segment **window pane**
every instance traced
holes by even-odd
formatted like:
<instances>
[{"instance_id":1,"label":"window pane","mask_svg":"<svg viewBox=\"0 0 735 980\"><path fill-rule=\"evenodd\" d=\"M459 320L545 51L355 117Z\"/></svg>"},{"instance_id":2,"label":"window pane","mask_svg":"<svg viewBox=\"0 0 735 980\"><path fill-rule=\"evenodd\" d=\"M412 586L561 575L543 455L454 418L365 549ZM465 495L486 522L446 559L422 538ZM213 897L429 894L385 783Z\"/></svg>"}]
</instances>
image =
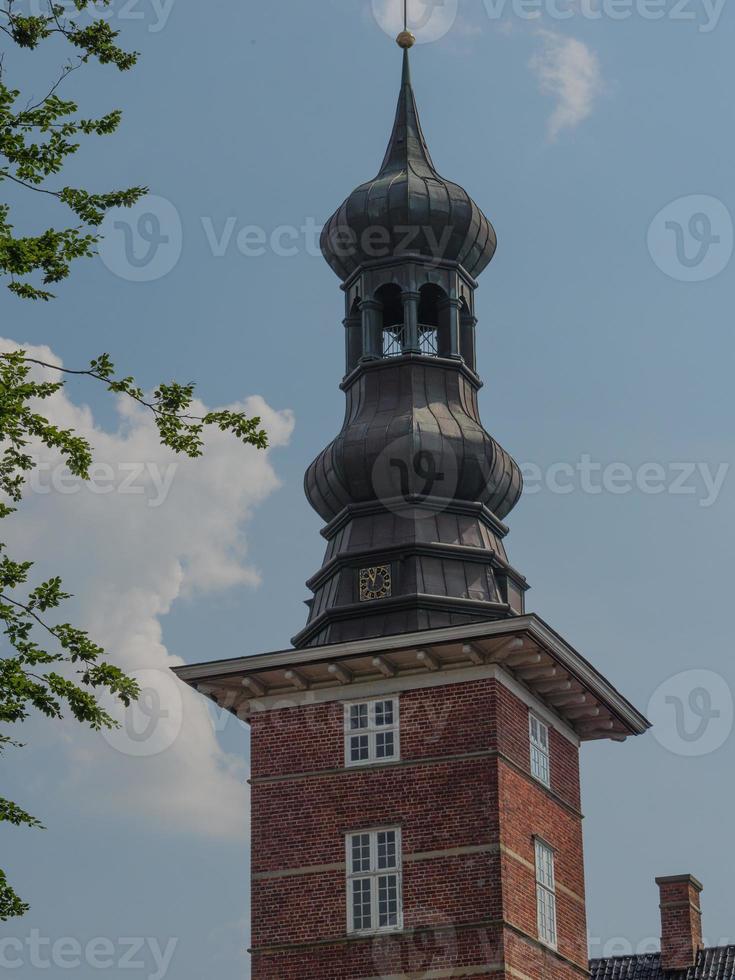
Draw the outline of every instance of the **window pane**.
<instances>
[{"instance_id":1,"label":"window pane","mask_svg":"<svg viewBox=\"0 0 735 980\"><path fill-rule=\"evenodd\" d=\"M554 855L552 850L540 841L536 840L536 867L537 881L552 891L555 889L554 862Z\"/></svg>"},{"instance_id":2,"label":"window pane","mask_svg":"<svg viewBox=\"0 0 735 980\"><path fill-rule=\"evenodd\" d=\"M377 834L377 868L382 869L394 868L397 866L396 843L396 835L395 831L384 831Z\"/></svg>"},{"instance_id":3,"label":"window pane","mask_svg":"<svg viewBox=\"0 0 735 980\"><path fill-rule=\"evenodd\" d=\"M369 739L368 735L356 735L350 736L350 761L358 761L369 760Z\"/></svg>"},{"instance_id":4,"label":"window pane","mask_svg":"<svg viewBox=\"0 0 735 980\"><path fill-rule=\"evenodd\" d=\"M370 838L369 834L358 834L352 836L352 873L370 871Z\"/></svg>"},{"instance_id":5,"label":"window pane","mask_svg":"<svg viewBox=\"0 0 735 980\"><path fill-rule=\"evenodd\" d=\"M393 701L382 701L375 704L375 723L377 727L385 726L389 726L393 724Z\"/></svg>"},{"instance_id":6,"label":"window pane","mask_svg":"<svg viewBox=\"0 0 735 980\"><path fill-rule=\"evenodd\" d=\"M531 772L534 777L546 785L550 785L549 736L548 726L533 715L529 715L530 751Z\"/></svg>"},{"instance_id":7,"label":"window pane","mask_svg":"<svg viewBox=\"0 0 735 980\"><path fill-rule=\"evenodd\" d=\"M400 752L398 725L398 698L385 699L347 704L345 708L345 765L359 765L398 759Z\"/></svg>"},{"instance_id":8,"label":"window pane","mask_svg":"<svg viewBox=\"0 0 735 980\"><path fill-rule=\"evenodd\" d=\"M531 769L533 776L545 784L549 786L550 778L550 771L548 755L535 745L531 745Z\"/></svg>"},{"instance_id":9,"label":"window pane","mask_svg":"<svg viewBox=\"0 0 735 980\"><path fill-rule=\"evenodd\" d=\"M538 920L539 936L546 942L552 945L556 945L557 940L556 929L556 908L555 895L540 885L538 887Z\"/></svg>"},{"instance_id":10,"label":"window pane","mask_svg":"<svg viewBox=\"0 0 735 980\"><path fill-rule=\"evenodd\" d=\"M358 879L352 881L353 895L353 900L352 904L353 912L353 925L356 930L367 929L372 927L370 894L371 890L371 884L370 879Z\"/></svg>"},{"instance_id":11,"label":"window pane","mask_svg":"<svg viewBox=\"0 0 735 980\"><path fill-rule=\"evenodd\" d=\"M392 758L395 754L395 741L393 731L387 731L376 733L376 758Z\"/></svg>"},{"instance_id":12,"label":"window pane","mask_svg":"<svg viewBox=\"0 0 735 980\"><path fill-rule=\"evenodd\" d=\"M387 829L353 833L347 836L348 857L347 901L349 913L349 932L371 932L377 929L392 929L400 926L400 829Z\"/></svg>"},{"instance_id":13,"label":"window pane","mask_svg":"<svg viewBox=\"0 0 735 980\"><path fill-rule=\"evenodd\" d=\"M378 927L385 927L398 925L398 880L396 875L386 875L378 877Z\"/></svg>"},{"instance_id":14,"label":"window pane","mask_svg":"<svg viewBox=\"0 0 735 980\"><path fill-rule=\"evenodd\" d=\"M365 703L361 704L354 704L350 706L350 730L365 729L368 727L368 711L369 705Z\"/></svg>"},{"instance_id":15,"label":"window pane","mask_svg":"<svg viewBox=\"0 0 735 980\"><path fill-rule=\"evenodd\" d=\"M542 888L538 888L538 905L539 933L542 938L546 938L548 934L548 922L545 892Z\"/></svg>"},{"instance_id":16,"label":"window pane","mask_svg":"<svg viewBox=\"0 0 735 980\"><path fill-rule=\"evenodd\" d=\"M543 725L542 723L538 723L538 742L540 746L544 749L548 749L548 730L547 726Z\"/></svg>"},{"instance_id":17,"label":"window pane","mask_svg":"<svg viewBox=\"0 0 735 980\"><path fill-rule=\"evenodd\" d=\"M530 732L532 742L537 745L543 750L548 751L549 742L548 737L548 726L532 715L530 717Z\"/></svg>"}]
</instances>

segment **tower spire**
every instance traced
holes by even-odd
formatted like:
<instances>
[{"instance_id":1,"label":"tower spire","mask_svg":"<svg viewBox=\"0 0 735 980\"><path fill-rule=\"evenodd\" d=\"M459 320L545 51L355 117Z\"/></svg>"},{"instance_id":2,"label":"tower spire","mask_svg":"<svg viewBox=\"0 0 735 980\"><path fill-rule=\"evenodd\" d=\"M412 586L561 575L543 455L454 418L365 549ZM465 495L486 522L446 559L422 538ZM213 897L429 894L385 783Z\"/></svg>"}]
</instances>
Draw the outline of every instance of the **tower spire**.
<instances>
[{"instance_id":1,"label":"tower spire","mask_svg":"<svg viewBox=\"0 0 735 980\"><path fill-rule=\"evenodd\" d=\"M335 273L346 282L362 267L380 258L371 243L379 233L385 247L382 257L402 255L405 260L407 251L432 260L458 262L469 276L476 278L493 258L498 243L491 223L463 188L441 176L435 168L422 129L412 83L409 50L415 39L408 31L406 40L399 34L398 43L403 49L403 66L399 95L390 139L378 175L354 190L326 223L321 239L322 252Z\"/></svg>"},{"instance_id":2,"label":"tower spire","mask_svg":"<svg viewBox=\"0 0 735 980\"><path fill-rule=\"evenodd\" d=\"M311 504L327 523L323 533L329 544L322 568L310 580L309 619L293 641L298 648L521 615L526 581L508 562L503 542L508 529L502 522L519 500L523 482L519 466L482 426L476 399L481 381L476 373L474 296L478 277L494 255L497 240L491 223L465 190L436 172L424 138L411 80L409 50L415 40L407 29L397 39L403 51L403 69L393 129L379 174L354 190L327 222L321 237L322 254L343 282L345 305L346 372L342 382L348 405L341 432L308 468L304 487Z\"/></svg>"},{"instance_id":3,"label":"tower spire","mask_svg":"<svg viewBox=\"0 0 735 980\"><path fill-rule=\"evenodd\" d=\"M418 176L431 178L438 177L422 129L412 82L409 53L408 47L404 47L402 77L393 129L379 175L411 170Z\"/></svg>"}]
</instances>

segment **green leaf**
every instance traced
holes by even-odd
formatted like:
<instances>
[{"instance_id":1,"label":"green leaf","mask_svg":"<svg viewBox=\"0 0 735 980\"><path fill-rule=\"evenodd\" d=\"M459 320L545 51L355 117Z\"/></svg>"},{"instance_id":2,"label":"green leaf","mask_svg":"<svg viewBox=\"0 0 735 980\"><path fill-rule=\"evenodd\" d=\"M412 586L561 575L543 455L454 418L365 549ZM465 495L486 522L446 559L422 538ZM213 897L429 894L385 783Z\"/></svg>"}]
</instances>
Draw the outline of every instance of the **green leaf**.
<instances>
[{"instance_id":1,"label":"green leaf","mask_svg":"<svg viewBox=\"0 0 735 980\"><path fill-rule=\"evenodd\" d=\"M6 921L11 918L21 916L28 911L29 906L21 900L7 882L6 874L0 869L0 921Z\"/></svg>"}]
</instances>

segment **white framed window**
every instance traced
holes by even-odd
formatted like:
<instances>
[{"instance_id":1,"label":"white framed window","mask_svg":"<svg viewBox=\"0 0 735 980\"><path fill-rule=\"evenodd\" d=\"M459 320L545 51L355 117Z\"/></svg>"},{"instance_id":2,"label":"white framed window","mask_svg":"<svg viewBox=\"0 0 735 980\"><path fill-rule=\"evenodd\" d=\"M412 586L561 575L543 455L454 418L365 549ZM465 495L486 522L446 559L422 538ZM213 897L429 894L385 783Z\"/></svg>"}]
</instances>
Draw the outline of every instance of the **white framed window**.
<instances>
[{"instance_id":1,"label":"white framed window","mask_svg":"<svg viewBox=\"0 0 735 980\"><path fill-rule=\"evenodd\" d=\"M535 851L538 931L540 940L553 948L557 948L556 884L555 879L555 859L553 849L540 839L535 838Z\"/></svg>"},{"instance_id":2,"label":"white framed window","mask_svg":"<svg viewBox=\"0 0 735 980\"><path fill-rule=\"evenodd\" d=\"M351 933L386 931L402 928L402 909L401 832L399 828L391 828L349 833L346 837L347 898L347 929Z\"/></svg>"},{"instance_id":3,"label":"white framed window","mask_svg":"<svg viewBox=\"0 0 735 980\"><path fill-rule=\"evenodd\" d=\"M534 714L529 714L530 748L530 762L532 776L548 787L550 783L550 762L549 727Z\"/></svg>"},{"instance_id":4,"label":"white framed window","mask_svg":"<svg viewBox=\"0 0 735 980\"><path fill-rule=\"evenodd\" d=\"M350 703L345 704L345 765L356 766L399 759L399 703L398 698L383 699Z\"/></svg>"}]
</instances>

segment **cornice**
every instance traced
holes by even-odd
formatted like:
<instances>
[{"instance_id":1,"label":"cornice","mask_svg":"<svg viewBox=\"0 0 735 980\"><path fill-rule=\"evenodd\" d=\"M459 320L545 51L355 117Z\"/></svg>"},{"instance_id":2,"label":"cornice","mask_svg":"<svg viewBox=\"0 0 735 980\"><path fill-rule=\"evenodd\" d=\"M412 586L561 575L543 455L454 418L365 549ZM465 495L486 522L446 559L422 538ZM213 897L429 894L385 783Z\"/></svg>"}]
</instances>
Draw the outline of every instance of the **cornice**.
<instances>
[{"instance_id":1,"label":"cornice","mask_svg":"<svg viewBox=\"0 0 735 980\"><path fill-rule=\"evenodd\" d=\"M646 732L651 723L591 664L536 614L527 614L492 621L301 648L173 668L179 678L225 706L245 720L250 714L250 705L265 696L278 696L285 708L295 696L308 691L326 697L331 689L338 700L354 686L364 687L385 680L385 672L408 683L428 674L439 683L461 682L474 668L495 664L510 672L520 685L564 720L582 740L607 738L619 740Z\"/></svg>"},{"instance_id":2,"label":"cornice","mask_svg":"<svg viewBox=\"0 0 735 980\"><path fill-rule=\"evenodd\" d=\"M348 504L327 524L321 530L321 535L328 540L335 536L348 522L356 518L388 513L399 513L418 509L440 513L446 513L474 517L482 522L501 538L505 538L509 532L509 527L500 520L483 503L436 496L426 496L413 494L402 497L388 498Z\"/></svg>"},{"instance_id":3,"label":"cornice","mask_svg":"<svg viewBox=\"0 0 735 980\"><path fill-rule=\"evenodd\" d=\"M478 392L484 385L484 381L461 359L416 353L405 353L389 357L376 357L362 361L350 373L345 376L340 384L341 390L348 391L362 375L370 371L385 370L412 363L424 364L433 367L440 367L463 375L471 386Z\"/></svg>"},{"instance_id":4,"label":"cornice","mask_svg":"<svg viewBox=\"0 0 735 980\"><path fill-rule=\"evenodd\" d=\"M397 266L403 267L413 265L433 269L439 269L457 273L469 288L476 290L479 285L478 280L471 276L460 262L447 259L431 258L416 252L405 252L398 256L389 256L360 264L340 286L343 291L347 292L364 273Z\"/></svg>"},{"instance_id":5,"label":"cornice","mask_svg":"<svg viewBox=\"0 0 735 980\"><path fill-rule=\"evenodd\" d=\"M478 564L490 565L512 578L524 591L529 588L526 578L511 566L492 549L452 544L411 542L382 547L341 552L324 564L320 570L306 582L306 586L313 592L340 569L364 566L366 562L379 563L383 561L405 560L417 557L434 557L440 559L450 558Z\"/></svg>"},{"instance_id":6,"label":"cornice","mask_svg":"<svg viewBox=\"0 0 735 980\"><path fill-rule=\"evenodd\" d=\"M485 621L511 614L511 606L507 603L422 593L410 593L384 598L370 604L369 609L364 601L326 608L318 617L308 623L293 639L294 645L301 647L325 628L328 624L358 619L364 619L370 614L386 614L394 612L421 610L432 610L471 616L481 616Z\"/></svg>"}]
</instances>

